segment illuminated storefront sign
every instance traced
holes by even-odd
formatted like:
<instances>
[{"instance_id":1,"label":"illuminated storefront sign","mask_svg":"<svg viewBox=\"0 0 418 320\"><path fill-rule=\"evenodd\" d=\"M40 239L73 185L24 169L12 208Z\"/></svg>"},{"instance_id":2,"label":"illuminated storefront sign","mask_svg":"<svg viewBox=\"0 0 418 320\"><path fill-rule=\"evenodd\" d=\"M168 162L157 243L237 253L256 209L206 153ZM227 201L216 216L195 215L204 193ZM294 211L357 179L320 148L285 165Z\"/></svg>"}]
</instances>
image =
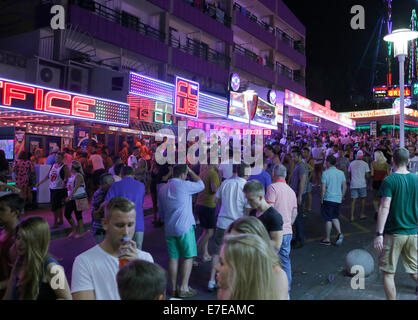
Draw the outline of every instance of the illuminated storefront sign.
<instances>
[{"instance_id":1,"label":"illuminated storefront sign","mask_svg":"<svg viewBox=\"0 0 418 320\"><path fill-rule=\"evenodd\" d=\"M319 104L314 102L291 91L287 90L285 92L285 105L304 111L319 117L330 121L345 127L355 130L355 121L344 116Z\"/></svg>"},{"instance_id":2,"label":"illuminated storefront sign","mask_svg":"<svg viewBox=\"0 0 418 320\"><path fill-rule=\"evenodd\" d=\"M131 95L128 96L128 101L130 105L130 117L133 119L138 119L147 122L152 122L167 125L171 125L175 122L175 118L173 115L173 105L166 103L145 98L138 97Z\"/></svg>"},{"instance_id":3,"label":"illuminated storefront sign","mask_svg":"<svg viewBox=\"0 0 418 320\"><path fill-rule=\"evenodd\" d=\"M230 76L230 84L231 90L236 91L238 91L240 87L240 78L238 74L235 73Z\"/></svg>"},{"instance_id":4,"label":"illuminated storefront sign","mask_svg":"<svg viewBox=\"0 0 418 320\"><path fill-rule=\"evenodd\" d=\"M253 125L277 130L277 125L278 115L276 105L271 104L257 96L256 92L251 90L241 93L233 92L230 93L230 104L228 118L232 120L244 123L249 123L249 115L251 119L250 123Z\"/></svg>"},{"instance_id":5,"label":"illuminated storefront sign","mask_svg":"<svg viewBox=\"0 0 418 320\"><path fill-rule=\"evenodd\" d=\"M378 117L396 115L396 110L391 108L391 109L370 110L364 111L356 111L341 113L340 114L344 116L348 117L352 119L365 118L374 117Z\"/></svg>"},{"instance_id":6,"label":"illuminated storefront sign","mask_svg":"<svg viewBox=\"0 0 418 320\"><path fill-rule=\"evenodd\" d=\"M177 115L194 118L198 119L198 109L199 87L199 83L186 79L180 77L176 77L175 103L175 114Z\"/></svg>"},{"instance_id":7,"label":"illuminated storefront sign","mask_svg":"<svg viewBox=\"0 0 418 320\"><path fill-rule=\"evenodd\" d=\"M73 93L10 80L0 78L0 108L4 108L21 111L27 111L49 115L54 115L81 120L126 126L129 124L129 105L125 103Z\"/></svg>"},{"instance_id":8,"label":"illuminated storefront sign","mask_svg":"<svg viewBox=\"0 0 418 320\"><path fill-rule=\"evenodd\" d=\"M174 105L175 103L176 85L131 72L130 74L129 95L133 95L158 101ZM228 100L223 97L215 96L199 92L198 96L197 113L201 111L219 116L226 117L228 110ZM184 116L186 115L180 114Z\"/></svg>"},{"instance_id":9,"label":"illuminated storefront sign","mask_svg":"<svg viewBox=\"0 0 418 320\"><path fill-rule=\"evenodd\" d=\"M372 110L360 111L356 111L341 113L340 114L347 117L352 118L350 119L371 118L375 117L392 116L398 115L401 113L400 112L399 108L392 108L388 109ZM418 110L416 110L409 108L405 108L405 115L407 115L413 117L418 117Z\"/></svg>"},{"instance_id":10,"label":"illuminated storefront sign","mask_svg":"<svg viewBox=\"0 0 418 320\"><path fill-rule=\"evenodd\" d=\"M388 86L390 87L385 86L382 86L378 87L374 87L373 90L373 97L376 99L389 99L400 96L400 90L399 86ZM405 85L404 95L406 97L411 95L411 88L407 85Z\"/></svg>"},{"instance_id":11,"label":"illuminated storefront sign","mask_svg":"<svg viewBox=\"0 0 418 320\"><path fill-rule=\"evenodd\" d=\"M269 129L242 129L243 135L261 135L270 136L272 131Z\"/></svg>"}]
</instances>

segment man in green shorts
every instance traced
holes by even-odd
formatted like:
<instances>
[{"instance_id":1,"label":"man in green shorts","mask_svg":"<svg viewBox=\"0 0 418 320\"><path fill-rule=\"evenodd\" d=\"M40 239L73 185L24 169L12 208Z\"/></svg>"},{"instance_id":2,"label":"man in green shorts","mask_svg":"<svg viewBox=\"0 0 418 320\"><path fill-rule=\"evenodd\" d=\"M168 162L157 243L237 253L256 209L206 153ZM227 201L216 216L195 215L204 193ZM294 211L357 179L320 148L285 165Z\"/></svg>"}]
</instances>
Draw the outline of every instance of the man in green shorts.
<instances>
[{"instance_id":1,"label":"man in green shorts","mask_svg":"<svg viewBox=\"0 0 418 320\"><path fill-rule=\"evenodd\" d=\"M172 297L185 298L196 296L196 291L189 287L189 280L193 264L193 258L197 256L197 251L194 227L196 223L193 215L192 204L192 195L201 192L205 187L203 182L186 164L173 166L173 177L160 189L158 194L159 212L161 218L164 222L165 229L166 241L170 258L169 265L169 275L172 288ZM179 258L185 258L181 268L181 285L176 287ZM189 174L192 181L185 181Z\"/></svg>"},{"instance_id":2,"label":"man in green shorts","mask_svg":"<svg viewBox=\"0 0 418 320\"><path fill-rule=\"evenodd\" d=\"M384 286L386 295L388 300L396 300L396 290L394 278L400 254L406 271L416 283L417 279L417 213L418 179L416 175L409 172L407 169L409 154L408 150L404 148L397 148L393 154L393 164L395 169L394 173L384 179L378 194L382 197L379 210L376 231L376 236L374 240L374 248L381 253L380 258L380 269L384 274Z\"/></svg>"}]
</instances>

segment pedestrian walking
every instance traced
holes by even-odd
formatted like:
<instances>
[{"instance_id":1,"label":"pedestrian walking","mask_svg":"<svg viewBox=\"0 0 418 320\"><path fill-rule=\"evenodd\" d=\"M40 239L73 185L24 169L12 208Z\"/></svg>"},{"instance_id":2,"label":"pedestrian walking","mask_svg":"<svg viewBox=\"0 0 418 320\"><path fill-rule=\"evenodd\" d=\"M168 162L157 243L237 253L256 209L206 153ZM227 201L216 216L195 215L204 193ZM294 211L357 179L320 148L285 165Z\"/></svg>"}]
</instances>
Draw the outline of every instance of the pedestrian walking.
<instances>
[{"instance_id":1,"label":"pedestrian walking","mask_svg":"<svg viewBox=\"0 0 418 320\"><path fill-rule=\"evenodd\" d=\"M336 245L341 245L343 241L343 235L341 229L339 218L339 214L340 206L345 195L347 188L346 181L344 173L336 168L336 159L332 154L326 158L327 170L323 173L321 183L322 183L321 198L321 215L325 222L325 238L321 240L320 244L325 245L331 245L330 237L332 229L333 225L337 231Z\"/></svg>"},{"instance_id":2,"label":"pedestrian walking","mask_svg":"<svg viewBox=\"0 0 418 320\"><path fill-rule=\"evenodd\" d=\"M401 255L405 270L417 285L417 220L418 208L417 204L418 190L418 177L407 170L409 155L408 149L402 148L396 148L393 154L393 160L394 172L383 180L380 190L381 199L378 216L376 230L376 235L374 241L374 247L380 254L380 269L383 273L384 289L388 300L395 300L397 296L395 282L395 275L399 258Z\"/></svg>"}]
</instances>

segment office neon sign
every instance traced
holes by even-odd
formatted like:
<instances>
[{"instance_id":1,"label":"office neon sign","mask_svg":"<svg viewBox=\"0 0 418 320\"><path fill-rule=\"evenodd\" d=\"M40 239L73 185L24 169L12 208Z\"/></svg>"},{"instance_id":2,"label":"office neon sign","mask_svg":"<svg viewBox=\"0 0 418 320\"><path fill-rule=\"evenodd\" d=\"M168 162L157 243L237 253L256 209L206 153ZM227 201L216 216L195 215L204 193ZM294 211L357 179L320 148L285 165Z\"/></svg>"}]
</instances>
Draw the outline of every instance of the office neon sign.
<instances>
[{"instance_id":1,"label":"office neon sign","mask_svg":"<svg viewBox=\"0 0 418 320\"><path fill-rule=\"evenodd\" d=\"M125 126L129 126L129 105L125 103L94 97L82 95L75 93L58 90L6 79L0 78L0 108L4 108L19 111L31 112L48 115L53 115L81 120L85 120L95 122L120 125Z\"/></svg>"}]
</instances>

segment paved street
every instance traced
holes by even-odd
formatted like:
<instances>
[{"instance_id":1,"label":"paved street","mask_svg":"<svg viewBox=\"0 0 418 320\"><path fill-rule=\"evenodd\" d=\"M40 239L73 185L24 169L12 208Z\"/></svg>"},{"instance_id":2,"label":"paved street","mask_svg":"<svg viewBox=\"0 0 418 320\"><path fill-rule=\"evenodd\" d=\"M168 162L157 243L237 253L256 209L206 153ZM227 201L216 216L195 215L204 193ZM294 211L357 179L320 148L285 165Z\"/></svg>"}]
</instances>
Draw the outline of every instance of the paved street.
<instances>
[{"instance_id":1,"label":"paved street","mask_svg":"<svg viewBox=\"0 0 418 320\"><path fill-rule=\"evenodd\" d=\"M291 252L293 280L291 299L298 300L380 300L385 298L382 282L382 274L378 271L377 262L377 255L373 248L373 239L375 227L371 191L369 195L366 208L370 219L350 223L348 219L350 202L347 198L341 209L342 216L341 223L343 232L345 236L343 246L322 246L318 243L322 238L324 226L319 213L318 188L314 188L313 212L305 217L307 242L304 247ZM86 233L85 237L81 239L68 239L64 237L70 231L63 229L53 232L53 239L50 250L52 254L58 257L66 271L69 281L71 281L71 274L72 264L76 256L94 245L94 240L90 233ZM345 256L353 249L364 249L371 253L375 261L375 272L365 280L365 289L353 290L350 285L351 278L344 275ZM145 217L146 230L143 249L151 253L155 261L167 270L168 264L168 256L164 238L164 230L153 228L152 223L152 215L149 208ZM190 282L192 287L198 290L199 294L195 299L216 299L216 294L207 292L206 288L210 270L210 263L205 263L193 268ZM414 283L404 271L403 265L399 262L396 280L398 295L398 299L411 300L417 299ZM40 214L50 219L50 215L45 208L28 214ZM84 215L85 221L90 222L89 214L85 211ZM152 206L148 197L145 205L146 209ZM197 236L200 232L198 227ZM360 208L357 212L358 216Z\"/></svg>"}]
</instances>

